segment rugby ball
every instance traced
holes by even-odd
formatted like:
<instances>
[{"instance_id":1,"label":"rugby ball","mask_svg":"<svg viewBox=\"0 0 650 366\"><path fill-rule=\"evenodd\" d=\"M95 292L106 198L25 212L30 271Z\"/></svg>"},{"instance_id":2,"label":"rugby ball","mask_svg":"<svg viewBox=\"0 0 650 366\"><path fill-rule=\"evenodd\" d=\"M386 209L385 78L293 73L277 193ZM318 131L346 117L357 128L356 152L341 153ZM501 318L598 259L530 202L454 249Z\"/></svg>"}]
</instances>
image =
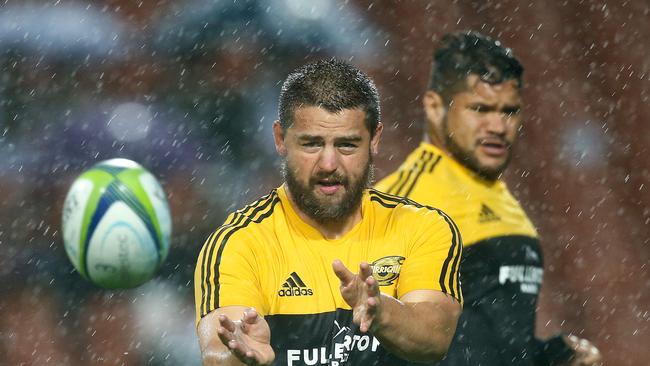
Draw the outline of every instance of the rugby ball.
<instances>
[{"instance_id":1,"label":"rugby ball","mask_svg":"<svg viewBox=\"0 0 650 366\"><path fill-rule=\"evenodd\" d=\"M166 258L169 250L171 231L171 220L169 208L164 190L154 176L137 163L126 159L111 159L99 163L83 173L73 182L64 202L62 221L63 240L66 252L70 260L81 276L102 287L110 289L132 288L144 283L153 277Z\"/></svg>"}]
</instances>

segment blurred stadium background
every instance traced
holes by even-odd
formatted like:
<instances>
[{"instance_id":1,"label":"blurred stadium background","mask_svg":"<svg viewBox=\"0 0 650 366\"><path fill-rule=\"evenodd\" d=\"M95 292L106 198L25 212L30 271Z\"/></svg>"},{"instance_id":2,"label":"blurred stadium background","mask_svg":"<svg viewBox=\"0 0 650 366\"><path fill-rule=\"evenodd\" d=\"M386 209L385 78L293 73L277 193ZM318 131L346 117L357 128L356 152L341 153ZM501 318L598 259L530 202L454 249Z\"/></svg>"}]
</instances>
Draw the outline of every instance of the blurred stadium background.
<instances>
[{"instance_id":1,"label":"blurred stadium background","mask_svg":"<svg viewBox=\"0 0 650 366\"><path fill-rule=\"evenodd\" d=\"M192 276L195 255L206 236L223 221L227 212L276 186L281 179L270 135L281 82L289 71L313 59L335 56L353 61L375 78L382 96L383 121L387 128L376 175L381 177L393 170L422 137L420 96L426 87L432 50L443 33L472 28L501 39L525 64L526 124L507 179L515 195L520 198L542 234L546 273L540 304L538 334L547 336L561 329L593 340L603 352L608 365L643 365L650 361L650 275L650 148L650 54L648 50L650 5L646 0L616 1L453 1L271 0L267 1L167 0L24 1L6 0L0 7L0 313L0 365L199 365L199 353L194 327ZM168 193L173 217L174 231L170 256L158 277L142 287L127 291L103 291L82 280L65 257L60 230L62 202L72 180L95 162L120 156L138 161L158 177Z\"/></svg>"}]
</instances>

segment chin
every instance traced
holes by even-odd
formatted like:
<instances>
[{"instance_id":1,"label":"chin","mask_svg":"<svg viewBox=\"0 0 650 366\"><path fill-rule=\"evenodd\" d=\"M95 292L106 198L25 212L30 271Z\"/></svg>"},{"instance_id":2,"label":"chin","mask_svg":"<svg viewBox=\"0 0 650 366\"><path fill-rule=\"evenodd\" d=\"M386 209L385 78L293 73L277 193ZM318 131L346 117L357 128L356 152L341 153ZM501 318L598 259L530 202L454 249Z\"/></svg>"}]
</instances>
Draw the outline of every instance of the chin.
<instances>
[{"instance_id":1,"label":"chin","mask_svg":"<svg viewBox=\"0 0 650 366\"><path fill-rule=\"evenodd\" d=\"M475 169L474 169L477 174L482 177L488 180L496 180L500 178L505 168L504 164L496 166L492 165L481 165Z\"/></svg>"}]
</instances>

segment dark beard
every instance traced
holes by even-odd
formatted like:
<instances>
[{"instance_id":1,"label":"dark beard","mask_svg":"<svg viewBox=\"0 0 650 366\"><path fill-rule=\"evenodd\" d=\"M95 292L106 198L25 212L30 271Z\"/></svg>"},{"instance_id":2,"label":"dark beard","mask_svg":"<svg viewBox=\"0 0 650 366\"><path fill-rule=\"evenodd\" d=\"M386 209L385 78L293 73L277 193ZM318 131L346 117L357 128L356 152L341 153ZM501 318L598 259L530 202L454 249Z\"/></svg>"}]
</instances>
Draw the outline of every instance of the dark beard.
<instances>
[{"instance_id":1,"label":"dark beard","mask_svg":"<svg viewBox=\"0 0 650 366\"><path fill-rule=\"evenodd\" d=\"M374 166L372 162L372 155L370 155L370 159L361 177L355 182L351 182L337 174L320 174L314 177L310 177L308 185L306 186L299 182L285 160L283 163L283 176L290 192L298 208L316 222L322 224L343 219L349 217L360 206L364 190L371 185L374 178ZM315 194L313 189L318 181L327 178L338 181L345 189L345 194L340 200L340 204L331 204L321 201Z\"/></svg>"},{"instance_id":2,"label":"dark beard","mask_svg":"<svg viewBox=\"0 0 650 366\"><path fill-rule=\"evenodd\" d=\"M508 165L511 158L511 152L508 150L508 155L504 163L495 168L489 168L482 166L472 153L465 150L456 143L447 131L446 124L445 127L445 131L444 135L446 148L453 157L461 164L482 178L489 181L494 181L500 178L501 175Z\"/></svg>"}]
</instances>

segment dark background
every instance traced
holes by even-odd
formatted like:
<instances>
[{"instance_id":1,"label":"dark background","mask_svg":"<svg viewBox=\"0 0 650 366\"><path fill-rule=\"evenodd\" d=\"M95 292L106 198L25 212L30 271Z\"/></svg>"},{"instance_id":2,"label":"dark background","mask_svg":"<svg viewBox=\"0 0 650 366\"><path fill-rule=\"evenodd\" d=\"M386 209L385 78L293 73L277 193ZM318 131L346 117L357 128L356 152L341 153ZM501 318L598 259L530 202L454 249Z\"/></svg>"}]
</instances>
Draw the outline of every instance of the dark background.
<instances>
[{"instance_id":1,"label":"dark background","mask_svg":"<svg viewBox=\"0 0 650 366\"><path fill-rule=\"evenodd\" d=\"M644 365L649 358L650 284L650 209L649 106L650 56L648 50L650 6L646 1L359 1L339 2L323 0L225 1L192 0L182 1L8 1L0 6L0 288L0 365L59 365L199 365L199 353L194 327L192 275L195 258L205 237L222 222L228 212L279 185L281 179L271 137L280 85L288 72L310 60L334 56L350 60L374 77L381 92L385 132L376 174L379 179L397 167L422 138L421 96L427 85L432 49L446 31L475 29L500 39L520 57L525 67L525 124L506 180L539 229L545 254L545 282L540 300L538 334L546 337L560 330L588 338L601 348L607 365ZM120 156L138 161L158 177L168 193L174 227L171 253L156 279L134 290L104 291L81 279L67 260L61 240L61 209L68 187L80 173L98 161Z\"/></svg>"}]
</instances>

